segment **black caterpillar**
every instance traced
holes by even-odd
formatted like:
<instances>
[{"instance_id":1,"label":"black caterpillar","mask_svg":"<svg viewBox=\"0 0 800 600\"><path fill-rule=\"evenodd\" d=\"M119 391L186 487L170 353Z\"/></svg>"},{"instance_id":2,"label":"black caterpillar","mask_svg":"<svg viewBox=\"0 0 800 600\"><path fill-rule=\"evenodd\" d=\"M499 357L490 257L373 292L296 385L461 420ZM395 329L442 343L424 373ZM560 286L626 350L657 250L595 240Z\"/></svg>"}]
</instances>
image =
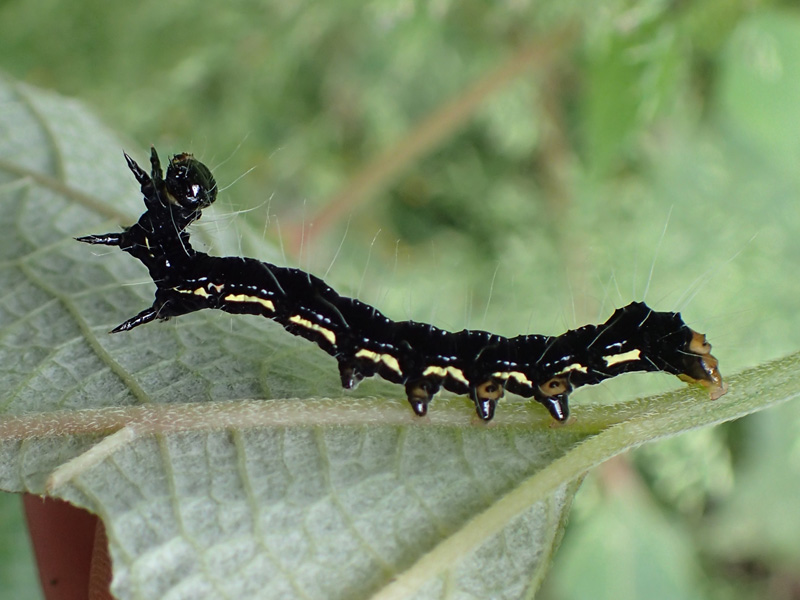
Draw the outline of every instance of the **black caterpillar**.
<instances>
[{"instance_id":1,"label":"black caterpillar","mask_svg":"<svg viewBox=\"0 0 800 600\"><path fill-rule=\"evenodd\" d=\"M413 321L394 322L369 305L340 295L320 279L299 269L282 267L250 258L210 256L192 249L187 229L216 198L216 181L207 167L186 153L173 156L164 179L158 155L152 147L150 176L125 153L127 163L140 185L147 210L134 225L119 233L79 237L80 242L117 246L143 262L157 287L153 305L113 329L112 333L127 331L143 324L209 308L236 314L255 314L276 320L290 333L309 339L337 359L343 388L353 389L361 379L375 375L404 386L414 413L425 416L429 402L441 387L458 394L469 394L481 419L490 421L505 390L541 402L556 421L564 422L569 416L568 396L574 388L633 371L663 371L706 386L713 400L727 391L705 337L687 327L678 313L656 312L638 301L616 310L604 324L584 326L558 336L526 335L507 338L484 331L466 330L454 333Z\"/></svg>"}]
</instances>

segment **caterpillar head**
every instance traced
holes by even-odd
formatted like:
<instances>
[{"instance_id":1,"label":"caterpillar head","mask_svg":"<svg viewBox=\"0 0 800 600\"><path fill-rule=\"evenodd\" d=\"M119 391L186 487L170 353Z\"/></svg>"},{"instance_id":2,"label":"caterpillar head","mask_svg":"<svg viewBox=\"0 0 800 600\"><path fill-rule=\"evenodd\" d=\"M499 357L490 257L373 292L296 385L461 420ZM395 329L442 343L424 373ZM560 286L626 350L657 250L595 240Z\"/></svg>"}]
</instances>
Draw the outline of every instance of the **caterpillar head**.
<instances>
[{"instance_id":1,"label":"caterpillar head","mask_svg":"<svg viewBox=\"0 0 800 600\"><path fill-rule=\"evenodd\" d=\"M217 184L209 169L202 163L194 158L192 154L182 153L172 157L166 172L165 185L171 200L182 208L198 212L208 207L216 200L217 192Z\"/></svg>"}]
</instances>

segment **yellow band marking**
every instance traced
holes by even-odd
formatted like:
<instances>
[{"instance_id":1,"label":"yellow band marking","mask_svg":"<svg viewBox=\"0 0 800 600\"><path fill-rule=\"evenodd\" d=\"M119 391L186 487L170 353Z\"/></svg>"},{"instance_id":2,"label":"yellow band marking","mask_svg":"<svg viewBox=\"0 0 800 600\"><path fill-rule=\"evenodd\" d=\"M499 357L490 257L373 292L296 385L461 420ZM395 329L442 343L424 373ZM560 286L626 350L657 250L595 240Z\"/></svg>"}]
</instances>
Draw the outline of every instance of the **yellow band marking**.
<instances>
[{"instance_id":1,"label":"yellow band marking","mask_svg":"<svg viewBox=\"0 0 800 600\"><path fill-rule=\"evenodd\" d=\"M180 293L196 295L205 298L212 296L204 287L199 287L193 290L174 288ZM224 288L224 284L218 285L212 283L208 285L209 288L213 288L217 293L221 292Z\"/></svg>"},{"instance_id":2,"label":"yellow band marking","mask_svg":"<svg viewBox=\"0 0 800 600\"><path fill-rule=\"evenodd\" d=\"M515 371L510 372L497 372L492 374L492 377L505 380L510 379L514 379L518 382L529 387L533 387L533 383L528 379L524 373Z\"/></svg>"},{"instance_id":3,"label":"yellow band marking","mask_svg":"<svg viewBox=\"0 0 800 600\"><path fill-rule=\"evenodd\" d=\"M640 358L641 353L639 349L635 349L633 350L619 354L603 356L607 366L611 366L619 363L637 360Z\"/></svg>"},{"instance_id":4,"label":"yellow band marking","mask_svg":"<svg viewBox=\"0 0 800 600\"><path fill-rule=\"evenodd\" d=\"M400 375L402 375L402 371L400 367L399 362L392 356L388 354L382 354L381 357L382 362L388 367L393 370Z\"/></svg>"},{"instance_id":5,"label":"yellow band marking","mask_svg":"<svg viewBox=\"0 0 800 600\"><path fill-rule=\"evenodd\" d=\"M200 287L193 290L184 289L180 288L172 288L177 292L185 294L197 295L206 298L210 296L210 295L204 288Z\"/></svg>"},{"instance_id":6,"label":"yellow band marking","mask_svg":"<svg viewBox=\"0 0 800 600\"><path fill-rule=\"evenodd\" d=\"M579 363L573 363L569 365L559 373L556 375L563 375L570 372L574 371L578 371L584 373L588 373L588 369L584 366Z\"/></svg>"},{"instance_id":7,"label":"yellow band marking","mask_svg":"<svg viewBox=\"0 0 800 600\"><path fill-rule=\"evenodd\" d=\"M272 301L263 299L256 296L241 294L229 294L223 298L225 300L233 302L246 303L256 303L260 304L274 313L274 305Z\"/></svg>"},{"instance_id":8,"label":"yellow band marking","mask_svg":"<svg viewBox=\"0 0 800 600\"><path fill-rule=\"evenodd\" d=\"M381 361L380 354L371 351L366 349L360 349L355 355L356 358L367 358L371 360L376 363Z\"/></svg>"},{"instance_id":9,"label":"yellow band marking","mask_svg":"<svg viewBox=\"0 0 800 600\"><path fill-rule=\"evenodd\" d=\"M445 379L448 376L468 386L469 382L464 375L463 371L457 368L450 366L446 367L434 366L428 366L422 374L424 376L435 375Z\"/></svg>"},{"instance_id":10,"label":"yellow band marking","mask_svg":"<svg viewBox=\"0 0 800 600\"><path fill-rule=\"evenodd\" d=\"M297 324L311 330L319 332L330 344L335 345L336 343L336 336L334 332L313 322L303 318L299 315L294 315L289 318L290 322Z\"/></svg>"},{"instance_id":11,"label":"yellow band marking","mask_svg":"<svg viewBox=\"0 0 800 600\"><path fill-rule=\"evenodd\" d=\"M376 363L383 362L388 367L400 375L403 375L398 361L392 356L388 354L381 354L365 349L360 349L355 355L356 358L366 358Z\"/></svg>"}]
</instances>

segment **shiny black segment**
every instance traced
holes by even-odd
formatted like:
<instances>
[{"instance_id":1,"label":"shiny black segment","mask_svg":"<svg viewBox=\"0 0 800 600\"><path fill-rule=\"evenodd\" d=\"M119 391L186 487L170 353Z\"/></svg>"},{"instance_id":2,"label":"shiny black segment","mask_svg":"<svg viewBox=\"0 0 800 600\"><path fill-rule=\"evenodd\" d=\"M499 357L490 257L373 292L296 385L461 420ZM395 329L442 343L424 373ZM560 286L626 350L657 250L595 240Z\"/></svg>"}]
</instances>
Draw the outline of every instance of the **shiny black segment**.
<instances>
[{"instance_id":1,"label":"shiny black segment","mask_svg":"<svg viewBox=\"0 0 800 600\"><path fill-rule=\"evenodd\" d=\"M121 232L78 237L81 242L119 247L145 264L156 287L154 304L112 330L112 334L127 331L156 319L164 320L206 308L237 314L253 314L273 319L293 334L314 342L338 361L342 387L352 390L364 378L375 375L403 385L415 415L426 416L429 404L440 388L459 394L469 394L482 421L490 421L505 390L540 402L557 422L569 419L569 395L574 388L599 382L629 371L664 371L707 386L713 399L726 391L706 338L687 327L678 313L656 312L638 301L615 311L605 323L581 327L558 336L524 335L508 338L482 331L449 332L424 323L391 320L371 306L339 294L319 278L298 269L283 267L249 258L211 256L192 248L187 229L216 198L218 186L208 168L189 154L177 154L170 161L164 176L156 150L151 148L150 175L126 154L125 158L143 193L146 209L137 222Z\"/></svg>"}]
</instances>

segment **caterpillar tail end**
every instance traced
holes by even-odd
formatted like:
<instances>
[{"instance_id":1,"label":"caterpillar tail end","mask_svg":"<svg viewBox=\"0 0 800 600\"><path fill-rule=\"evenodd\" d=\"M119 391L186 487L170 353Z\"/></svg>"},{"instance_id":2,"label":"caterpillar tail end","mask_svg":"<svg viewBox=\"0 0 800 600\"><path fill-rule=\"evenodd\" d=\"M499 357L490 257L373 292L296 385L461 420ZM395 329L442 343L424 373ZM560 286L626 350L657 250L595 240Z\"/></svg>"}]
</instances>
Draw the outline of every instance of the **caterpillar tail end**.
<instances>
[{"instance_id":1,"label":"caterpillar tail end","mask_svg":"<svg viewBox=\"0 0 800 600\"><path fill-rule=\"evenodd\" d=\"M685 371L677 376L686 383L698 383L707 388L711 400L716 400L725 394L728 390L728 385L723 380L718 367L718 360L710 352L712 347L707 341L705 335L692 330L692 336L686 348L687 353L684 362Z\"/></svg>"}]
</instances>

